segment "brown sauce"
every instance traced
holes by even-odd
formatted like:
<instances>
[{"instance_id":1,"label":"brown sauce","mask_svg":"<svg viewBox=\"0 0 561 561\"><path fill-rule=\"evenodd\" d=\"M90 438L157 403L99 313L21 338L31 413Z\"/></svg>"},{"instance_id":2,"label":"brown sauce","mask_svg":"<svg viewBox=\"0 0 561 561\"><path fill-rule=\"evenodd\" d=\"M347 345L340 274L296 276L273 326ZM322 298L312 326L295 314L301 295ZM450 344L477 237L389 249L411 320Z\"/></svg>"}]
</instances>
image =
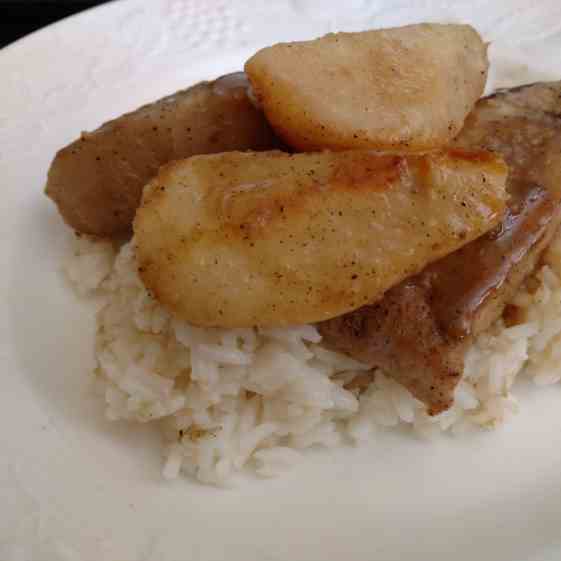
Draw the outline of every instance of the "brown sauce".
<instances>
[{"instance_id":1,"label":"brown sauce","mask_svg":"<svg viewBox=\"0 0 561 561\"><path fill-rule=\"evenodd\" d=\"M448 335L455 337L463 337L471 334L474 318L480 309L505 283L513 267L523 259L543 235L554 215L556 206L547 190L540 186L516 182L510 185L511 202L502 223L491 232L429 267L422 274L420 280L423 284L427 279L431 287L431 296L433 310L439 323Z\"/></svg>"}]
</instances>

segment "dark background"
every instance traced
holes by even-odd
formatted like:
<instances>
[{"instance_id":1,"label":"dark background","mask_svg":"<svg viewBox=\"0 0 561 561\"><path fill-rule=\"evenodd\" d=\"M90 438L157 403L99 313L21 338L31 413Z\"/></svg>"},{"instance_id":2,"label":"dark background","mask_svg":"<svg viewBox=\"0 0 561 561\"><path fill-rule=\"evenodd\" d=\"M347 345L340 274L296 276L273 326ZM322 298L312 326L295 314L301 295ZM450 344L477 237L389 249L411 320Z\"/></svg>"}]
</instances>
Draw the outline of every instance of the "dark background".
<instances>
[{"instance_id":1,"label":"dark background","mask_svg":"<svg viewBox=\"0 0 561 561\"><path fill-rule=\"evenodd\" d=\"M12 42L25 35L70 15L100 4L106 3L106 0L0 0L0 48Z\"/></svg>"}]
</instances>

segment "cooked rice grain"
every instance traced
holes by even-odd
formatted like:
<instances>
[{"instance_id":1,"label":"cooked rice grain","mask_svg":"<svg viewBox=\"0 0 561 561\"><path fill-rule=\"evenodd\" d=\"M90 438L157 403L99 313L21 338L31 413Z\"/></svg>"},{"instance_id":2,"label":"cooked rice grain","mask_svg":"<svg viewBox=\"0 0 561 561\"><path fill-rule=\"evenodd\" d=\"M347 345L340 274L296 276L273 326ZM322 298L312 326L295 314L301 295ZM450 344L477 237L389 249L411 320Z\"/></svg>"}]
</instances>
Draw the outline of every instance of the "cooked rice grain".
<instances>
[{"instance_id":1,"label":"cooked rice grain","mask_svg":"<svg viewBox=\"0 0 561 561\"><path fill-rule=\"evenodd\" d=\"M108 419L124 419L142 422L160 422L167 444L163 475L170 480L182 473L209 484L225 484L237 472L246 466L262 477L275 476L299 461L300 451L318 445L332 447L346 443L367 441L378 427L408 426L419 435L430 436L446 431L457 434L479 427L493 427L507 420L519 407L511 391L517 375L522 373L541 385L556 383L561 379L561 237L552 244L542 267L513 301L524 323L507 327L501 319L476 341L467 353L464 377L457 389L454 407L436 417L428 417L424 406L403 387L379 371L372 378L363 364L322 347L320 335L312 325L283 329L201 329L174 318L150 297L137 275L132 243L123 246L117 254L111 243L78 239L73 256L66 265L66 272L81 294L96 294L104 300L97 317L96 349L98 386L104 394Z\"/></svg>"}]
</instances>

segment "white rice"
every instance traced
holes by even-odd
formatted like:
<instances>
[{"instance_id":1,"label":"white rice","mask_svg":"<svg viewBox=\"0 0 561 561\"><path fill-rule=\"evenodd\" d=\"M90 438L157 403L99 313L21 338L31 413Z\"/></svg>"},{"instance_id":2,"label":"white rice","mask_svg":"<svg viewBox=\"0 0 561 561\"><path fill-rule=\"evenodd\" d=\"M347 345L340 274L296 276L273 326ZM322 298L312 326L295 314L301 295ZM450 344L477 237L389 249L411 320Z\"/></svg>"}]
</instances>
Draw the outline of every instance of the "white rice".
<instances>
[{"instance_id":1,"label":"white rice","mask_svg":"<svg viewBox=\"0 0 561 561\"><path fill-rule=\"evenodd\" d=\"M508 328L500 319L488 332L479 337L467 354L464 377L457 389L454 407L437 417L428 416L423 405L404 388L378 370L366 390L344 388L359 375L364 380L366 367L355 360L322 348L320 335L312 325L281 329L200 329L172 317L150 297L137 276L132 244L124 245L118 253L108 242L94 242L81 237L65 268L68 276L81 293L100 296L104 304L97 315L96 356L98 365L95 374L106 404L107 419L160 423L166 441L163 477L171 479L184 474L209 484L223 484L244 467L263 477L275 476L298 462L302 451L316 445L332 447L347 443L361 443L371 438L377 427L407 426L423 437L445 432L457 434L479 427L491 428L507 420L519 408L511 390L518 374L530 377L539 385L557 383L561 378L561 236L552 244L541 267L527 285L515 298L515 304L525 311L524 323Z\"/></svg>"}]
</instances>

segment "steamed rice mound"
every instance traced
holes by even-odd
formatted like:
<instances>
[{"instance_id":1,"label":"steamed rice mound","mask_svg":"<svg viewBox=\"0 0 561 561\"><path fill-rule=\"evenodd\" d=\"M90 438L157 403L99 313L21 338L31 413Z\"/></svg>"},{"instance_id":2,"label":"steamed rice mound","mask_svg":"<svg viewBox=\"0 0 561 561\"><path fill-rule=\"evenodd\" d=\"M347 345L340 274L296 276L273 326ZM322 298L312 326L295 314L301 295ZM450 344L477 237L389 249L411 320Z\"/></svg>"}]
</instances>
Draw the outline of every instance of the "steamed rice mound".
<instances>
[{"instance_id":1,"label":"steamed rice mound","mask_svg":"<svg viewBox=\"0 0 561 561\"><path fill-rule=\"evenodd\" d=\"M182 473L209 484L225 484L237 471L247 467L262 476L274 476L296 463L302 451L315 445L331 447L363 442L374 436L375 428L405 425L424 437L446 431L456 434L479 427L493 427L505 421L518 407L511 390L517 375L529 376L539 385L551 384L561 380L561 236L554 240L540 267L515 298L517 323L500 321L477 339L467 354L464 378L457 388L454 407L438 416L429 418L423 404L381 371L371 372L361 363L323 348L320 335L312 325L278 329L200 329L172 317L147 292L137 274L132 241L118 250L109 242L94 242L82 237L77 239L73 254L64 269L80 293L99 296L103 303L98 315L95 346L97 386L105 401L107 419L160 423L166 443L163 476L172 479Z\"/></svg>"}]
</instances>

